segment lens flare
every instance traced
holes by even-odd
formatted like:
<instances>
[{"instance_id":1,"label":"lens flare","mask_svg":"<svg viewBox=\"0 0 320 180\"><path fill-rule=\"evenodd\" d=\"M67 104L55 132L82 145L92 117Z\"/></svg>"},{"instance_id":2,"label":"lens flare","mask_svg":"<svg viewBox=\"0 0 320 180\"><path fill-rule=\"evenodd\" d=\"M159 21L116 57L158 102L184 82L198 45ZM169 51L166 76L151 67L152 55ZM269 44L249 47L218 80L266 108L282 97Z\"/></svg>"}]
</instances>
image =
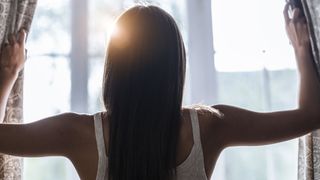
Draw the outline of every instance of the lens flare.
<instances>
[{"instance_id":1,"label":"lens flare","mask_svg":"<svg viewBox=\"0 0 320 180\"><path fill-rule=\"evenodd\" d=\"M117 24L113 24L115 25L112 25L111 29L110 27L111 36L116 37L114 36L119 36L120 32L120 30Z\"/></svg>"},{"instance_id":2,"label":"lens flare","mask_svg":"<svg viewBox=\"0 0 320 180\"><path fill-rule=\"evenodd\" d=\"M119 48L117 49L122 49L126 48L129 44L129 37L125 29L121 28L119 25L115 24L115 26L114 24L110 30L110 39L112 39L114 47Z\"/></svg>"}]
</instances>

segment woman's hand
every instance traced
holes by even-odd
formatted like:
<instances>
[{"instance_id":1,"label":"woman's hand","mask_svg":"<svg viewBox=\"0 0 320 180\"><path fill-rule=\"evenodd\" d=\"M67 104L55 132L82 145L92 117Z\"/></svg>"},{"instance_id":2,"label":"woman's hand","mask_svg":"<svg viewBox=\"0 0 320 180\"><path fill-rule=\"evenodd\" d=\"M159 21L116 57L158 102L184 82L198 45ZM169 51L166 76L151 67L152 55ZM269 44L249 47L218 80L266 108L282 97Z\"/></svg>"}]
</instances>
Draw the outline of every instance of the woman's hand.
<instances>
[{"instance_id":1,"label":"woman's hand","mask_svg":"<svg viewBox=\"0 0 320 180\"><path fill-rule=\"evenodd\" d=\"M296 52L305 51L305 50L310 51L311 48L310 43L308 27L306 19L300 9L296 8L293 9L292 17L289 16L289 8L291 4L287 3L284 10L284 14L286 27L287 34L290 40L290 41Z\"/></svg>"},{"instance_id":2,"label":"woman's hand","mask_svg":"<svg viewBox=\"0 0 320 180\"><path fill-rule=\"evenodd\" d=\"M9 38L9 43L4 44L4 45L1 51L0 58L0 72L1 78L9 78L13 77L16 78L21 70L23 69L25 60L25 43L26 33L24 30L20 30L18 34L16 35L11 35ZM2 81L4 80L6 79L2 79Z\"/></svg>"},{"instance_id":3,"label":"woman's hand","mask_svg":"<svg viewBox=\"0 0 320 180\"><path fill-rule=\"evenodd\" d=\"M18 76L19 72L23 69L25 60L25 42L26 34L24 30L22 30L16 35L18 36L12 35L9 38L9 43L5 44L0 53L0 123L2 123L4 119L5 114L5 110L8 98L11 91Z\"/></svg>"}]
</instances>

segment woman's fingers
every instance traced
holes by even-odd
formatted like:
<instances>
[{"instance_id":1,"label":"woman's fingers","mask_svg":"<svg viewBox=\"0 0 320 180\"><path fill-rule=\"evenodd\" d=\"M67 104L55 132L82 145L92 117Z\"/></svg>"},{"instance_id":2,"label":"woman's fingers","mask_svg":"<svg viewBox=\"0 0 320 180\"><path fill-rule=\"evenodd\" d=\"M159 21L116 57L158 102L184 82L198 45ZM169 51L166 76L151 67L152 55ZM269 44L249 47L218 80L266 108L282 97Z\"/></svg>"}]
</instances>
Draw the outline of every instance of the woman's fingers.
<instances>
[{"instance_id":1,"label":"woman's fingers","mask_svg":"<svg viewBox=\"0 0 320 180\"><path fill-rule=\"evenodd\" d=\"M8 37L9 43L8 42L9 45L4 44L0 56L0 63L2 66L6 66L7 68L12 70L12 72L19 72L23 69L24 63L26 58L25 57L26 54L24 45L26 37L26 32L22 28L17 34L11 35Z\"/></svg>"},{"instance_id":2,"label":"woman's fingers","mask_svg":"<svg viewBox=\"0 0 320 180\"><path fill-rule=\"evenodd\" d=\"M10 34L8 38L9 45L14 45L12 44L19 43L21 45L23 45L25 43L26 35L26 31L23 29L22 29L16 34Z\"/></svg>"},{"instance_id":3,"label":"woman's fingers","mask_svg":"<svg viewBox=\"0 0 320 180\"><path fill-rule=\"evenodd\" d=\"M298 21L301 17L302 19L301 15L301 11L299 8L295 8L292 10L292 14L291 18L289 13L291 4L292 3L287 3L284 8L283 13L285 20L287 26L291 21L294 22Z\"/></svg>"},{"instance_id":4,"label":"woman's fingers","mask_svg":"<svg viewBox=\"0 0 320 180\"><path fill-rule=\"evenodd\" d=\"M26 33L24 29L21 29L18 34L18 42L21 46L22 45L25 43L26 36Z\"/></svg>"},{"instance_id":5,"label":"woman's fingers","mask_svg":"<svg viewBox=\"0 0 320 180\"><path fill-rule=\"evenodd\" d=\"M284 10L283 11L284 16L286 24L289 24L290 21L289 12L290 3L287 3L285 6Z\"/></svg>"},{"instance_id":6,"label":"woman's fingers","mask_svg":"<svg viewBox=\"0 0 320 180\"><path fill-rule=\"evenodd\" d=\"M10 34L8 38L10 45L12 45L16 43L16 36L14 34Z\"/></svg>"},{"instance_id":7,"label":"woman's fingers","mask_svg":"<svg viewBox=\"0 0 320 180\"><path fill-rule=\"evenodd\" d=\"M296 8L293 10L293 15L292 20L293 22L297 22L297 21L300 17L301 12L300 9Z\"/></svg>"}]
</instances>

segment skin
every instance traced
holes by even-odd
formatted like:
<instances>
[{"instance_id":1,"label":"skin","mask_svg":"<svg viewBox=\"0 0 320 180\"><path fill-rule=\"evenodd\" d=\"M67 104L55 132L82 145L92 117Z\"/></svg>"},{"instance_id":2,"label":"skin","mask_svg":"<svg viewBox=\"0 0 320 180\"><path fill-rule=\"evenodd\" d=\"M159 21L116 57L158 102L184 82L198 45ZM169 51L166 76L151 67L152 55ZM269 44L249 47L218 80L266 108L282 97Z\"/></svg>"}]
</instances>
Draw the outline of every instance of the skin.
<instances>
[{"instance_id":1,"label":"skin","mask_svg":"<svg viewBox=\"0 0 320 180\"><path fill-rule=\"evenodd\" d=\"M284 141L301 136L309 132L320 128L320 86L315 69L313 65L309 36L306 21L298 9L294 9L292 19L288 15L288 10L289 4L287 4L284 10L287 34L294 49L298 66L298 71L300 75L300 85L299 104L298 108L287 111L263 113L250 111L235 107L223 105L216 105L212 107L220 110L224 115L221 119L217 114L205 109L198 110L202 146L204 154L206 175L210 177L217 159L223 149L232 146L253 146L270 144ZM95 179L97 170L98 158L97 148L94 131L93 116L69 113L43 119L29 124L0 124L0 152L7 154L26 157L57 156L63 156L71 160L80 175L81 179ZM25 31L20 31L16 39L13 35L10 39L10 45L5 46L2 50L0 61L0 122L4 121L3 120L8 97L13 85L24 65L24 53ZM177 165L181 164L188 156L193 145L191 123L188 107L182 109L183 116L178 144ZM108 119L104 117L103 120L104 136L107 150L108 150L109 132L109 124Z\"/></svg>"}]
</instances>

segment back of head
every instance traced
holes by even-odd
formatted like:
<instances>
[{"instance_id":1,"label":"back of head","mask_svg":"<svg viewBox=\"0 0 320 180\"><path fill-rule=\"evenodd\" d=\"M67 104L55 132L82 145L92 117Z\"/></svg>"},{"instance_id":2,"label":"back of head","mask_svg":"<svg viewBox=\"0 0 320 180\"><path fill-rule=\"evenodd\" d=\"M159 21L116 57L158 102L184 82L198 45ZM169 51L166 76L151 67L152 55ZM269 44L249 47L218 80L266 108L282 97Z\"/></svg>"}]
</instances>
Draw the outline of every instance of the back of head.
<instances>
[{"instance_id":1,"label":"back of head","mask_svg":"<svg viewBox=\"0 0 320 180\"><path fill-rule=\"evenodd\" d=\"M110 40L107 53L103 86L103 98L110 122L109 147L108 155L109 157L109 180L161 180L172 179L175 173L177 146L181 115L181 111L186 62L184 45L181 35L175 22L171 16L163 10L154 6L137 6L128 10L120 16L116 24L117 28Z\"/></svg>"}]
</instances>

